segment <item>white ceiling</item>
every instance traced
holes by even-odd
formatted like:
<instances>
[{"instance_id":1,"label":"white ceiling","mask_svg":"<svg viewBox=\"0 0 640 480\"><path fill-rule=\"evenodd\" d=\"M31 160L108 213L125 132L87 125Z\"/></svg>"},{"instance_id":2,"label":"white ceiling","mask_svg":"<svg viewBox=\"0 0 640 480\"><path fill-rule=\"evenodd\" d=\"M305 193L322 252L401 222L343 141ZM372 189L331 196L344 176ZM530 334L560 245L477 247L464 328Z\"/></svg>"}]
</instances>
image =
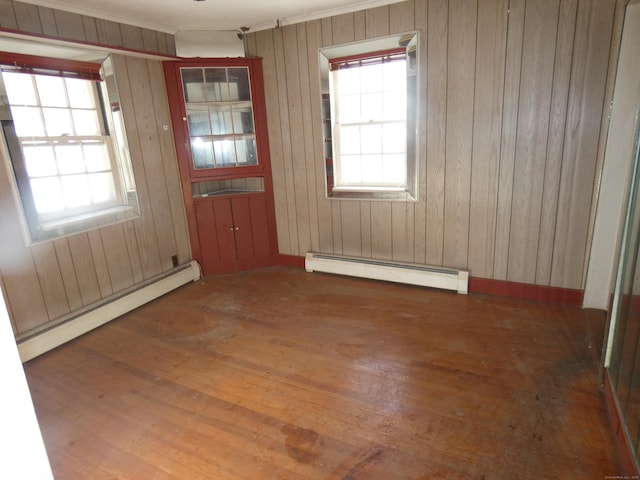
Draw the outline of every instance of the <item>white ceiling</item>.
<instances>
[{"instance_id":1,"label":"white ceiling","mask_svg":"<svg viewBox=\"0 0 640 480\"><path fill-rule=\"evenodd\" d=\"M242 27L250 27L250 32L274 27L278 21L282 25L319 18L341 13L346 13L382 5L396 3L404 0L168 0L21 0L23 2L143 27L170 33L178 31L206 30L215 31L237 31Z\"/></svg>"}]
</instances>

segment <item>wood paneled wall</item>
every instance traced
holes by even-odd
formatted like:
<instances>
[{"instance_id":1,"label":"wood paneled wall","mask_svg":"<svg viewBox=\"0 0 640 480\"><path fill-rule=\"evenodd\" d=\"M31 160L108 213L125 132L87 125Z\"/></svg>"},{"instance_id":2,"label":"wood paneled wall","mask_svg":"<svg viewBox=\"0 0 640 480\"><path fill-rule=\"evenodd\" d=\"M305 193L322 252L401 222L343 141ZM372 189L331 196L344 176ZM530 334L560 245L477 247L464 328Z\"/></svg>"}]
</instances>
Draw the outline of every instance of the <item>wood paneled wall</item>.
<instances>
[{"instance_id":1,"label":"wood paneled wall","mask_svg":"<svg viewBox=\"0 0 640 480\"><path fill-rule=\"evenodd\" d=\"M612 0L414 0L246 35L247 55L263 56L280 253L303 256L308 250L470 269L471 276L578 289L582 288L596 168L602 115L606 103L605 90L616 1ZM413 30L419 30L420 87L419 120L419 201L414 203L325 199L318 55L320 47Z\"/></svg>"},{"instance_id":2,"label":"wood paneled wall","mask_svg":"<svg viewBox=\"0 0 640 480\"><path fill-rule=\"evenodd\" d=\"M141 213L138 219L27 247L23 233L18 205L11 186L8 160L0 157L0 277L16 335L20 336L72 316L126 290L141 285L146 281L173 268L172 256L177 255L179 264L187 263L191 256L161 61L125 55L114 55L114 66L136 182ZM0 0L0 26L88 42L94 42L141 50L173 52L173 36L35 6Z\"/></svg>"}]
</instances>

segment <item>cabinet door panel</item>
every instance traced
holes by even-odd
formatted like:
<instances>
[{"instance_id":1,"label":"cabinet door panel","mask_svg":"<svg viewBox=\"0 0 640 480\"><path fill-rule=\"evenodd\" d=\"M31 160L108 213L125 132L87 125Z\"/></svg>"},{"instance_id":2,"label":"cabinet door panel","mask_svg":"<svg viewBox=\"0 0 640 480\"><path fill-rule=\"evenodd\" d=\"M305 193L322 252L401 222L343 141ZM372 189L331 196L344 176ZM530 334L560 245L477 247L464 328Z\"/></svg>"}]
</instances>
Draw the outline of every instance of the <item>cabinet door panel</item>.
<instances>
[{"instance_id":1,"label":"cabinet door panel","mask_svg":"<svg viewBox=\"0 0 640 480\"><path fill-rule=\"evenodd\" d=\"M218 237L218 241L220 260L224 262L235 260L238 258L236 254L235 234L233 218L229 199L223 198L219 198L212 201L214 210L215 220Z\"/></svg>"},{"instance_id":2,"label":"cabinet door panel","mask_svg":"<svg viewBox=\"0 0 640 480\"><path fill-rule=\"evenodd\" d=\"M234 224L236 229L235 233L237 252L237 258L240 260L254 257L254 245L251 221L251 214L249 206L249 199L246 197L236 197L231 200Z\"/></svg>"},{"instance_id":3,"label":"cabinet door panel","mask_svg":"<svg viewBox=\"0 0 640 480\"><path fill-rule=\"evenodd\" d=\"M249 199L251 216L251 223L253 235L254 251L254 255L257 257L263 257L271 255L271 246L269 240L269 231L266 201L265 197L261 195L259 196L253 196Z\"/></svg>"},{"instance_id":4,"label":"cabinet door panel","mask_svg":"<svg viewBox=\"0 0 640 480\"><path fill-rule=\"evenodd\" d=\"M202 266L206 272L215 265L220 262L220 258L218 246L218 235L214 215L213 203L208 200L195 202L195 214L199 237Z\"/></svg>"}]
</instances>

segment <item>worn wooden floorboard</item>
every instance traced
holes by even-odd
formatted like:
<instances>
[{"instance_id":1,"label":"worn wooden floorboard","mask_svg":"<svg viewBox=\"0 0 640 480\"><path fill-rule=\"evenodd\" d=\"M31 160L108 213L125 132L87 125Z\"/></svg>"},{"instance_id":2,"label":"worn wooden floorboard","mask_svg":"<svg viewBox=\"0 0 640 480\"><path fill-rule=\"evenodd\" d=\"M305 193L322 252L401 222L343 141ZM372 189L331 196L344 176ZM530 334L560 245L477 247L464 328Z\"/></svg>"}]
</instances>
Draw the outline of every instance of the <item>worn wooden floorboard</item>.
<instances>
[{"instance_id":1,"label":"worn wooden floorboard","mask_svg":"<svg viewBox=\"0 0 640 480\"><path fill-rule=\"evenodd\" d=\"M581 309L478 295L465 296L421 288L277 268L207 278L182 288L26 364L26 372L56 479L486 479L598 479L619 474L618 459L597 378L598 355L588 332L588 317Z\"/></svg>"}]
</instances>

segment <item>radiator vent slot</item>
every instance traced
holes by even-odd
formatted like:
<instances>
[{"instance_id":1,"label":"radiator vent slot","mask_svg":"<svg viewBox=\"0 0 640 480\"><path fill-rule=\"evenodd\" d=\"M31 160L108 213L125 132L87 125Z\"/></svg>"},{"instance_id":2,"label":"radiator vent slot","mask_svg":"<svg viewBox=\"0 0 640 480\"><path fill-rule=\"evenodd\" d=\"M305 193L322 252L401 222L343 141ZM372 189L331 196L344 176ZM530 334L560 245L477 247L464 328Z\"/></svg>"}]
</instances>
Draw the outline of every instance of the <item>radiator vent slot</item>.
<instances>
[{"instance_id":1,"label":"radiator vent slot","mask_svg":"<svg viewBox=\"0 0 640 480\"><path fill-rule=\"evenodd\" d=\"M456 291L462 294L468 293L468 271L449 268L407 263L376 260L357 257L344 256L307 252L305 259L305 268L307 272L321 272L408 284Z\"/></svg>"}]
</instances>

